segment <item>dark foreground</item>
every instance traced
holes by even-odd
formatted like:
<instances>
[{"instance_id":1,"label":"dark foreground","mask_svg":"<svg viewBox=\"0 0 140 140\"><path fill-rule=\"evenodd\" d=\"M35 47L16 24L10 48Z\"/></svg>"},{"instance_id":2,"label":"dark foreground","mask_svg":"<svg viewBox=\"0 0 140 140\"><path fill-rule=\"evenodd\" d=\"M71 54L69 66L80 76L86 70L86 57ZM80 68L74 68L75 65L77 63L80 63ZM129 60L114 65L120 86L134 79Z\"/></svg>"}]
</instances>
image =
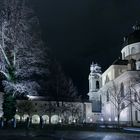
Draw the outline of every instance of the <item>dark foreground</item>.
<instances>
[{"instance_id":1,"label":"dark foreground","mask_svg":"<svg viewBox=\"0 0 140 140\"><path fill-rule=\"evenodd\" d=\"M19 130L0 130L0 140L140 140L140 134L138 133L132 133L114 132L103 132L85 131L55 131L51 132L47 131L37 131Z\"/></svg>"}]
</instances>

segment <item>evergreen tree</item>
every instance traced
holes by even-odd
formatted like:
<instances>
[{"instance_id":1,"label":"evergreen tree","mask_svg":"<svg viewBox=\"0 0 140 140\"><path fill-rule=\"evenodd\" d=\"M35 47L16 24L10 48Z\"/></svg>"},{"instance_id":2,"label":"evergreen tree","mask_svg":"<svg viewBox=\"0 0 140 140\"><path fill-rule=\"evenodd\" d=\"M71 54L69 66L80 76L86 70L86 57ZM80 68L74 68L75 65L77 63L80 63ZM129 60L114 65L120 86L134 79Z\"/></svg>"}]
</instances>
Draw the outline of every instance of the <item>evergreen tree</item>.
<instances>
[{"instance_id":1,"label":"evergreen tree","mask_svg":"<svg viewBox=\"0 0 140 140\"><path fill-rule=\"evenodd\" d=\"M57 100L74 100L78 98L79 98L78 93L78 92L71 79L71 78L66 77L66 76L63 71L62 68L58 62L54 61L50 64L52 64L50 68L50 77L48 86L49 88L48 93L50 93L50 97L51 96Z\"/></svg>"},{"instance_id":2,"label":"evergreen tree","mask_svg":"<svg viewBox=\"0 0 140 140\"><path fill-rule=\"evenodd\" d=\"M16 101L14 96L13 98L13 96L9 94L5 94L3 97L3 107L2 105L3 109L3 117L7 119L5 120L8 121L12 119L16 113Z\"/></svg>"}]
</instances>

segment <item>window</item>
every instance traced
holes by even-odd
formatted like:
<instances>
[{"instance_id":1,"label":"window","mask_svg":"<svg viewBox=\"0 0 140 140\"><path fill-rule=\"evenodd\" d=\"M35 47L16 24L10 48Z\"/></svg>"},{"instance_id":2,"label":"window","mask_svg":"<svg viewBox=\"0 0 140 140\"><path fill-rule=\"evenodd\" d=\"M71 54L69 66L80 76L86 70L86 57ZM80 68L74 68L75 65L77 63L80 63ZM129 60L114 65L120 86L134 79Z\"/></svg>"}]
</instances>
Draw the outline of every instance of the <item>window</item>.
<instances>
[{"instance_id":1,"label":"window","mask_svg":"<svg viewBox=\"0 0 140 140\"><path fill-rule=\"evenodd\" d=\"M121 83L120 88L121 97L123 98L124 96L124 85L125 84Z\"/></svg>"},{"instance_id":2,"label":"window","mask_svg":"<svg viewBox=\"0 0 140 140\"><path fill-rule=\"evenodd\" d=\"M107 74L106 77L105 84L109 82L110 80Z\"/></svg>"},{"instance_id":3,"label":"window","mask_svg":"<svg viewBox=\"0 0 140 140\"><path fill-rule=\"evenodd\" d=\"M125 59L125 52L123 52L123 59Z\"/></svg>"},{"instance_id":4,"label":"window","mask_svg":"<svg viewBox=\"0 0 140 140\"><path fill-rule=\"evenodd\" d=\"M123 102L121 105L121 106L122 111L125 107L125 104Z\"/></svg>"},{"instance_id":5,"label":"window","mask_svg":"<svg viewBox=\"0 0 140 140\"><path fill-rule=\"evenodd\" d=\"M99 87L99 81L96 81L96 89L99 89L100 85Z\"/></svg>"},{"instance_id":6,"label":"window","mask_svg":"<svg viewBox=\"0 0 140 140\"><path fill-rule=\"evenodd\" d=\"M107 94L106 97L108 103L109 101L109 92L107 90Z\"/></svg>"},{"instance_id":7,"label":"window","mask_svg":"<svg viewBox=\"0 0 140 140\"><path fill-rule=\"evenodd\" d=\"M135 54L136 52L135 48L133 46L131 49L131 54Z\"/></svg>"},{"instance_id":8,"label":"window","mask_svg":"<svg viewBox=\"0 0 140 140\"><path fill-rule=\"evenodd\" d=\"M138 111L136 109L135 114L135 120L138 121Z\"/></svg>"},{"instance_id":9,"label":"window","mask_svg":"<svg viewBox=\"0 0 140 140\"><path fill-rule=\"evenodd\" d=\"M91 80L89 83L89 88L91 91Z\"/></svg>"}]
</instances>

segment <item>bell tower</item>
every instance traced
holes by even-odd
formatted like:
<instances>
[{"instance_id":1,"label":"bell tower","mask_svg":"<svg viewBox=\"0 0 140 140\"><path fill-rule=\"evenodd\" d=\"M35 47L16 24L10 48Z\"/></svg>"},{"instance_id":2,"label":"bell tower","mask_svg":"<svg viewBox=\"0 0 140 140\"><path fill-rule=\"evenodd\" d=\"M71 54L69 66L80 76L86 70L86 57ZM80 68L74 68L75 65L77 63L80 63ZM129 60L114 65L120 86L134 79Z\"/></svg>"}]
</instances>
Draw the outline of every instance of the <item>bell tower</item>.
<instances>
[{"instance_id":1,"label":"bell tower","mask_svg":"<svg viewBox=\"0 0 140 140\"><path fill-rule=\"evenodd\" d=\"M89 94L89 98L91 101L93 97L96 92L98 92L99 88L100 90L101 84L101 68L98 64L94 64L93 61L90 67L89 82L89 91L88 96Z\"/></svg>"},{"instance_id":2,"label":"bell tower","mask_svg":"<svg viewBox=\"0 0 140 140\"><path fill-rule=\"evenodd\" d=\"M100 112L101 108L101 104L100 106L101 101L101 97L99 93L98 92L102 85L101 72L102 74L101 69L101 67L96 63L95 65L92 61L92 63L90 67L90 72L88 80L89 78L89 91L88 95L89 97L89 101L91 101L93 105L92 109L94 113L95 112Z\"/></svg>"}]
</instances>

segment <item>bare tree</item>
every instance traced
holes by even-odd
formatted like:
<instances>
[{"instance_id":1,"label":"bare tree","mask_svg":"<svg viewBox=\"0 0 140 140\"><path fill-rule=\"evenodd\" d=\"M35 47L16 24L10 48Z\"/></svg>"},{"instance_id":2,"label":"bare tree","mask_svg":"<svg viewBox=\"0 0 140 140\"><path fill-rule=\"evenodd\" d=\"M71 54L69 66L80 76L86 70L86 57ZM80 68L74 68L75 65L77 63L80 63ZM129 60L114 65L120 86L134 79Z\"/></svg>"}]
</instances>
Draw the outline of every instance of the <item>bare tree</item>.
<instances>
[{"instance_id":1,"label":"bare tree","mask_svg":"<svg viewBox=\"0 0 140 140\"><path fill-rule=\"evenodd\" d=\"M28 116L26 121L27 123L27 127L29 127L31 123L31 116L35 109L35 107L33 103L34 102L32 102L28 100L23 100L25 101L21 101L17 103L17 107L18 113L22 115L23 116L25 114L29 115L29 118Z\"/></svg>"},{"instance_id":2,"label":"bare tree","mask_svg":"<svg viewBox=\"0 0 140 140\"><path fill-rule=\"evenodd\" d=\"M131 102L136 108L136 109L140 111L140 87L139 89L140 83L136 83L138 82L134 83L134 82L129 85L129 89L131 93Z\"/></svg>"},{"instance_id":3,"label":"bare tree","mask_svg":"<svg viewBox=\"0 0 140 140\"><path fill-rule=\"evenodd\" d=\"M9 93L13 93L13 95L18 94L37 94L40 88L41 88L40 84L43 83L41 80L35 80L34 77L36 77L39 79L48 75L48 63L47 48L44 44L41 39L41 33L39 29L39 23L38 18L34 15L34 11L28 6L27 5L27 1L25 0L3 0L3 4L1 12L0 23L0 66L1 64L0 72L5 76L5 80L3 80L3 83L5 92Z\"/></svg>"},{"instance_id":4,"label":"bare tree","mask_svg":"<svg viewBox=\"0 0 140 140\"><path fill-rule=\"evenodd\" d=\"M33 103L31 102L33 101L26 100L25 101L21 101L17 103L17 107L18 113L22 115L23 117L24 114L28 114L30 117L31 115L34 111L35 107Z\"/></svg>"},{"instance_id":5,"label":"bare tree","mask_svg":"<svg viewBox=\"0 0 140 140\"><path fill-rule=\"evenodd\" d=\"M107 94L107 100L115 107L117 115L117 119L118 129L120 126L120 115L123 110L129 106L130 102L127 100L131 97L130 96L129 94L124 92L124 86L122 82L119 86L113 81L112 82L112 86L109 87L106 94Z\"/></svg>"},{"instance_id":6,"label":"bare tree","mask_svg":"<svg viewBox=\"0 0 140 140\"><path fill-rule=\"evenodd\" d=\"M40 114L43 115L48 114L49 118L49 124L51 124L51 117L53 113L57 110L57 104L56 106L55 102L51 101L46 101L48 102L42 105L40 105Z\"/></svg>"},{"instance_id":7,"label":"bare tree","mask_svg":"<svg viewBox=\"0 0 140 140\"><path fill-rule=\"evenodd\" d=\"M73 119L73 121L74 119L76 123L80 122L83 117L82 116L82 111L81 107L78 103L76 104L77 103L71 105L71 111Z\"/></svg>"},{"instance_id":8,"label":"bare tree","mask_svg":"<svg viewBox=\"0 0 140 140\"><path fill-rule=\"evenodd\" d=\"M139 92L135 92L134 94L134 98L133 103L136 108L136 109L140 111L140 90Z\"/></svg>"},{"instance_id":9,"label":"bare tree","mask_svg":"<svg viewBox=\"0 0 140 140\"><path fill-rule=\"evenodd\" d=\"M73 118L71 118L74 123L75 120L75 124L77 122L78 123L83 116L82 115L82 109L80 105L81 104L79 104L76 102L65 102L62 104L63 105L59 107L59 110L60 118L64 118L63 122L68 123L69 122L69 118L70 116Z\"/></svg>"}]
</instances>

